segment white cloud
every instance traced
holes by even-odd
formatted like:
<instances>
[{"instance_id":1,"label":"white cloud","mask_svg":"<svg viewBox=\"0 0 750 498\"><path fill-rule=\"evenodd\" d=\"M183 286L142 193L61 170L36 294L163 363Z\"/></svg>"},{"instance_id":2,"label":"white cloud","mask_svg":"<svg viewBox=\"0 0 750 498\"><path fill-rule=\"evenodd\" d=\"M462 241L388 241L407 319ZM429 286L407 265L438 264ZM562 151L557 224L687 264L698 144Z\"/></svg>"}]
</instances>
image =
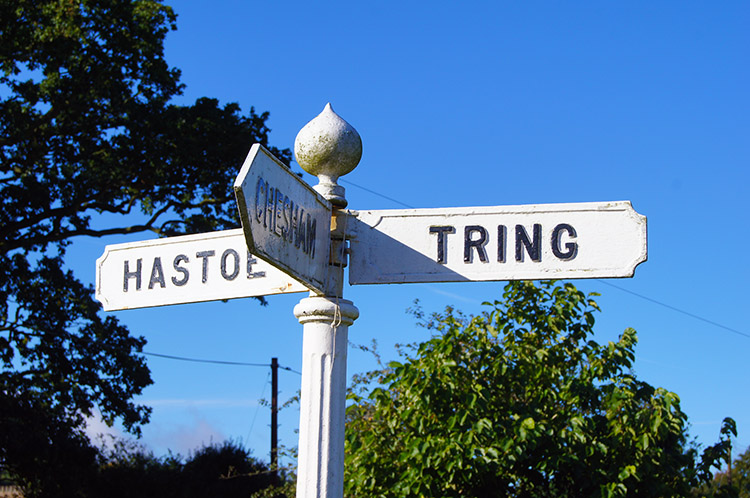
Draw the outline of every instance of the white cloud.
<instances>
[{"instance_id":1,"label":"white cloud","mask_svg":"<svg viewBox=\"0 0 750 498\"><path fill-rule=\"evenodd\" d=\"M101 447L113 439L121 439L125 437L125 433L119 428L115 426L108 426L103 420L100 413L97 409L92 416L86 418L86 427L85 432L89 439L97 446Z\"/></svg>"},{"instance_id":2,"label":"white cloud","mask_svg":"<svg viewBox=\"0 0 750 498\"><path fill-rule=\"evenodd\" d=\"M443 290L436 286L428 285L425 287L432 292L436 294L448 297L463 302L475 305L481 305L482 300L479 300L466 297L466 296L450 292Z\"/></svg>"},{"instance_id":3,"label":"white cloud","mask_svg":"<svg viewBox=\"0 0 750 498\"><path fill-rule=\"evenodd\" d=\"M227 436L219 429L206 419L202 417L195 417L191 423L165 427L158 425L150 424L144 428L144 435L143 442L153 449L156 454L165 454L169 451L186 456L200 447L214 443L220 443L226 440Z\"/></svg>"},{"instance_id":4,"label":"white cloud","mask_svg":"<svg viewBox=\"0 0 750 498\"><path fill-rule=\"evenodd\" d=\"M186 407L211 407L222 408L245 407L258 406L258 401L247 399L233 399L229 398L225 399L194 399L172 398L163 399L143 400L142 403L147 406L164 408L169 407L183 408Z\"/></svg>"}]
</instances>

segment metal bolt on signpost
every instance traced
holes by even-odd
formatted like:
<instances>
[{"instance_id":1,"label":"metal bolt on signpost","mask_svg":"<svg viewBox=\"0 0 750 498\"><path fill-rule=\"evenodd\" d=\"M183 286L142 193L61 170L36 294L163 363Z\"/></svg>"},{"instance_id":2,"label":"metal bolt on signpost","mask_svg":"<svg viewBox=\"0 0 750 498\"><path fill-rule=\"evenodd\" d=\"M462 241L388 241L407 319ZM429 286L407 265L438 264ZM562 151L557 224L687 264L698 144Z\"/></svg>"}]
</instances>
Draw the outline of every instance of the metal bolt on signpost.
<instances>
[{"instance_id":1,"label":"metal bolt on signpost","mask_svg":"<svg viewBox=\"0 0 750 498\"><path fill-rule=\"evenodd\" d=\"M294 148L297 161L304 170L318 177L320 183L312 188L332 203L330 258L324 295L313 291L294 308L294 314L303 326L303 355L298 458L297 497L323 497L338 498L343 496L344 442L344 430L348 328L360 314L352 302L343 299L343 277L346 264L346 214L340 211L347 205L344 188L337 184L338 177L352 171L361 160L362 146L360 137L354 128L336 114L328 103L323 112L306 125L297 135Z\"/></svg>"}]
</instances>

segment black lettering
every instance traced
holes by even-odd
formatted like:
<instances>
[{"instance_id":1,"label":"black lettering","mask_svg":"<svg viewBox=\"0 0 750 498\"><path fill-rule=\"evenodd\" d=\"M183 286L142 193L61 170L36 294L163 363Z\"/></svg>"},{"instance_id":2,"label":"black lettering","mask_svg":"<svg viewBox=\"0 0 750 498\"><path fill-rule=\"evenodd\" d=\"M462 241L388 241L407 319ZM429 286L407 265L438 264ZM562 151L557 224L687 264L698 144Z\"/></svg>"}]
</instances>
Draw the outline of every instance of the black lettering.
<instances>
[{"instance_id":1,"label":"black lettering","mask_svg":"<svg viewBox=\"0 0 750 498\"><path fill-rule=\"evenodd\" d=\"M239 273L240 269L240 258L238 253L234 250L230 248L224 251L221 257L220 267L221 269L221 274L224 279L230 281L235 279ZM234 258L234 267L231 273L227 273L227 260L230 255Z\"/></svg>"},{"instance_id":2,"label":"black lettering","mask_svg":"<svg viewBox=\"0 0 750 498\"><path fill-rule=\"evenodd\" d=\"M304 220L305 210L300 208L299 210L298 219L297 224L298 222L297 232L295 235L295 246L302 249L303 253L307 254L307 247L306 226Z\"/></svg>"},{"instance_id":3,"label":"black lettering","mask_svg":"<svg viewBox=\"0 0 750 498\"><path fill-rule=\"evenodd\" d=\"M524 247L532 261L538 262L541 261L541 235L542 229L541 224L533 224L533 242L529 240L528 234L522 225L516 225L515 230L516 243L515 244L515 260L520 262L524 261Z\"/></svg>"},{"instance_id":4,"label":"black lettering","mask_svg":"<svg viewBox=\"0 0 750 498\"><path fill-rule=\"evenodd\" d=\"M153 264L149 283L148 288L151 289L158 283L162 289L165 287L165 283L164 274L162 266L160 257L155 257Z\"/></svg>"},{"instance_id":5,"label":"black lettering","mask_svg":"<svg viewBox=\"0 0 750 498\"><path fill-rule=\"evenodd\" d=\"M488 239L488 232L484 227L476 225L465 226L464 255L464 261L468 263L472 263L472 248L475 248L478 254L480 261L484 263L488 263L488 258L484 247L487 243ZM479 233L479 238L475 240L472 239L472 234Z\"/></svg>"},{"instance_id":6,"label":"black lettering","mask_svg":"<svg viewBox=\"0 0 750 498\"><path fill-rule=\"evenodd\" d=\"M497 262L504 263L506 260L507 231L506 226L502 225L498 225L498 231L497 229L498 237Z\"/></svg>"},{"instance_id":7,"label":"black lettering","mask_svg":"<svg viewBox=\"0 0 750 498\"><path fill-rule=\"evenodd\" d=\"M293 217L294 201L288 198L285 198L284 210L285 226L286 227L284 240L291 244L293 243L294 233L294 222Z\"/></svg>"},{"instance_id":8,"label":"black lettering","mask_svg":"<svg viewBox=\"0 0 750 498\"><path fill-rule=\"evenodd\" d=\"M274 232L278 235L283 237L283 204L285 196L280 190L276 189L274 211L275 215L274 228Z\"/></svg>"},{"instance_id":9,"label":"black lettering","mask_svg":"<svg viewBox=\"0 0 750 498\"><path fill-rule=\"evenodd\" d=\"M247 252L247 265L246 269L247 275L247 279L249 279L265 277L266 273L262 271L260 272L252 272L252 265L257 263L256 259L252 257L251 253Z\"/></svg>"},{"instance_id":10,"label":"black lettering","mask_svg":"<svg viewBox=\"0 0 750 498\"><path fill-rule=\"evenodd\" d=\"M308 213L307 215L307 224L306 231L307 235L306 252L311 258L315 258L315 249L316 227L317 220L312 218Z\"/></svg>"},{"instance_id":11,"label":"black lettering","mask_svg":"<svg viewBox=\"0 0 750 498\"><path fill-rule=\"evenodd\" d=\"M263 179L264 178L259 178L256 187L255 208L256 206L256 219L259 224L262 220L264 227L266 224L265 215L266 201L263 197L266 193L267 185Z\"/></svg>"},{"instance_id":12,"label":"black lettering","mask_svg":"<svg viewBox=\"0 0 750 498\"><path fill-rule=\"evenodd\" d=\"M202 269L202 283L206 283L208 276L208 258L215 255L215 251L212 250L208 251L196 252L196 257L203 258Z\"/></svg>"},{"instance_id":13,"label":"black lettering","mask_svg":"<svg viewBox=\"0 0 750 498\"><path fill-rule=\"evenodd\" d=\"M284 195L282 213L283 225L281 229L281 234L284 241L288 240L291 233L290 226L291 228L290 218L288 214L288 211L290 207L291 201L287 195Z\"/></svg>"},{"instance_id":14,"label":"black lettering","mask_svg":"<svg viewBox=\"0 0 750 498\"><path fill-rule=\"evenodd\" d=\"M267 186L267 190L268 188L266 199L266 207L267 227L269 231L275 231L275 210L274 212L275 204L275 191L274 187ZM264 223L264 227L266 226Z\"/></svg>"},{"instance_id":15,"label":"black lettering","mask_svg":"<svg viewBox=\"0 0 750 498\"><path fill-rule=\"evenodd\" d=\"M124 261L124 284L123 288L124 292L128 292L129 288L128 289L129 278L135 278L136 282L136 291L140 290L141 286L142 259L138 258L136 262L136 269L134 272L130 272L129 267L129 261Z\"/></svg>"},{"instance_id":16,"label":"black lettering","mask_svg":"<svg viewBox=\"0 0 750 498\"><path fill-rule=\"evenodd\" d=\"M291 232L289 235L289 243L295 245L298 249L300 245L299 236L299 221L300 209L298 205L292 202L291 205L291 212L290 216L291 220Z\"/></svg>"},{"instance_id":17,"label":"black lettering","mask_svg":"<svg viewBox=\"0 0 750 498\"><path fill-rule=\"evenodd\" d=\"M188 256L181 254L176 256L173 262L173 268L182 274L184 278L179 279L174 276L171 279L172 283L177 286L183 286L188 282L189 278L189 271L185 268L178 265L183 262L188 263L189 261Z\"/></svg>"},{"instance_id":18,"label":"black lettering","mask_svg":"<svg viewBox=\"0 0 750 498\"><path fill-rule=\"evenodd\" d=\"M455 233L455 227L451 226L431 226L428 232L437 234L437 263L444 264L447 262L447 234L451 234Z\"/></svg>"},{"instance_id":19,"label":"black lettering","mask_svg":"<svg viewBox=\"0 0 750 498\"><path fill-rule=\"evenodd\" d=\"M296 236L297 228L297 219L299 208L297 204L294 201L290 200L290 209L289 216L290 224L289 222L288 240L289 244L294 244Z\"/></svg>"},{"instance_id":20,"label":"black lettering","mask_svg":"<svg viewBox=\"0 0 750 498\"><path fill-rule=\"evenodd\" d=\"M565 261L574 259L577 255L578 246L576 242L566 242L565 247L566 251L562 251L560 243L561 235L561 231L566 231L571 239L575 239L577 236L576 230L569 224L562 223L557 225L554 229L552 233L551 247L554 255L561 260Z\"/></svg>"}]
</instances>

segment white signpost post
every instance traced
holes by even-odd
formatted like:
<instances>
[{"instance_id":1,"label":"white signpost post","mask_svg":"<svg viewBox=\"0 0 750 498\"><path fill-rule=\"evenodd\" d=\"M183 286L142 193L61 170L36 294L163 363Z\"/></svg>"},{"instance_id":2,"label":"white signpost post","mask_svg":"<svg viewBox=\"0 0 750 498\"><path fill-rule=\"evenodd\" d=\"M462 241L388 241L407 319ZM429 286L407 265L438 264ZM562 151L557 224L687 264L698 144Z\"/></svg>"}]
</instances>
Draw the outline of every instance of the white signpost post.
<instances>
[{"instance_id":1,"label":"white signpost post","mask_svg":"<svg viewBox=\"0 0 750 498\"><path fill-rule=\"evenodd\" d=\"M300 291L302 282L312 292L293 309L303 328L303 357L298 458L297 498L343 497L344 429L348 328L358 316L357 308L343 297L343 270L351 253L350 284L618 277L632 277L636 266L647 259L647 219L634 211L628 201L545 205L367 211L346 211L344 188L337 184L338 177L352 171L361 158L362 144L357 132L328 106L299 132L295 142L295 155L300 166L320 180L312 189L258 144L253 146L234 184L248 252L236 247L240 231L219 232L211 243L209 234L109 247L98 261L97 296L109 310L234 297ZM257 283L231 295L218 288L242 277ZM231 232L232 244L221 245L218 241ZM264 268L249 255L253 253L270 265Z\"/></svg>"}]
</instances>

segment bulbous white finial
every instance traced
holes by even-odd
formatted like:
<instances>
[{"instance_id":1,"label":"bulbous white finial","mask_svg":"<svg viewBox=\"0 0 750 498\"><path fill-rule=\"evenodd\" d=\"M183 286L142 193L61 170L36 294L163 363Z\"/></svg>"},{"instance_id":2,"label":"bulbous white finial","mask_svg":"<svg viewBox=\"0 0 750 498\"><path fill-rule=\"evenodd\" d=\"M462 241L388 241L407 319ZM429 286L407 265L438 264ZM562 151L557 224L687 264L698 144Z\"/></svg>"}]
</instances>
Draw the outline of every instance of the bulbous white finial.
<instances>
[{"instance_id":1,"label":"bulbous white finial","mask_svg":"<svg viewBox=\"0 0 750 498\"><path fill-rule=\"evenodd\" d=\"M360 161L362 153L362 143L358 132L348 123L333 111L329 102L322 112L302 128L295 139L294 151L298 164L307 172L318 177L320 183L314 188L334 204L338 206L345 206L344 188L337 184L338 178L352 171Z\"/></svg>"}]
</instances>

